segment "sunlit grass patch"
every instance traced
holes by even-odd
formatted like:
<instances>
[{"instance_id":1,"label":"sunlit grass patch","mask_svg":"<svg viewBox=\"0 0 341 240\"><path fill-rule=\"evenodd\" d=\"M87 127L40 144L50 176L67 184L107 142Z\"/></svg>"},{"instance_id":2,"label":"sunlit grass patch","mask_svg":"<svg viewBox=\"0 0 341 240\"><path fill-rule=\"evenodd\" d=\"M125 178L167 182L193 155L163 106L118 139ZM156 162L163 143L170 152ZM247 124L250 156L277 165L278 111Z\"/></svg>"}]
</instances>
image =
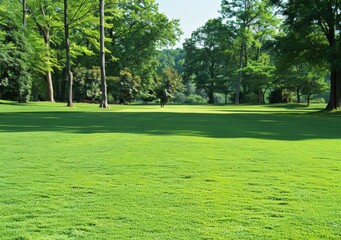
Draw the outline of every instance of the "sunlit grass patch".
<instances>
[{"instance_id":1,"label":"sunlit grass patch","mask_svg":"<svg viewBox=\"0 0 341 240\"><path fill-rule=\"evenodd\" d=\"M0 239L340 239L341 213L341 147L340 115L313 113L322 106L309 108L298 106L292 108L286 105L276 106L167 106L163 109L157 106L113 106L108 110L100 110L97 105L78 104L72 109L66 108L65 104L33 103L26 105L5 102L0 105Z\"/></svg>"}]
</instances>

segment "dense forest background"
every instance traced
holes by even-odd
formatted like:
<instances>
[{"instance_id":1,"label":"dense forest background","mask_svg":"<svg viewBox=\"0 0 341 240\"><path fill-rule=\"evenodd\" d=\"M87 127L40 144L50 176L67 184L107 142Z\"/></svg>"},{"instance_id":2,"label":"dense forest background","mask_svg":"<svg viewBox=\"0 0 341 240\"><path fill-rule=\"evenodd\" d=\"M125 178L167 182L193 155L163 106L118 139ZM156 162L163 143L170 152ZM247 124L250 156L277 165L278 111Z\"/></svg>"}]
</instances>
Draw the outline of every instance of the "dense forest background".
<instances>
[{"instance_id":1,"label":"dense forest background","mask_svg":"<svg viewBox=\"0 0 341 240\"><path fill-rule=\"evenodd\" d=\"M100 102L105 94L111 103L127 104L133 102L159 102L162 106L168 102L183 104L271 103L310 102L327 103L327 110L339 109L341 105L341 82L340 47L341 6L338 0L319 1L299 0L222 0L220 9L221 17L208 20L206 24L193 32L191 37L184 42L183 48L172 49L181 34L179 20L168 19L166 15L160 12L154 0L96 0L0 0L0 99L5 99L23 102L32 101L66 101L70 107L73 102ZM101 39L101 11L104 16L104 34Z\"/></svg>"}]
</instances>

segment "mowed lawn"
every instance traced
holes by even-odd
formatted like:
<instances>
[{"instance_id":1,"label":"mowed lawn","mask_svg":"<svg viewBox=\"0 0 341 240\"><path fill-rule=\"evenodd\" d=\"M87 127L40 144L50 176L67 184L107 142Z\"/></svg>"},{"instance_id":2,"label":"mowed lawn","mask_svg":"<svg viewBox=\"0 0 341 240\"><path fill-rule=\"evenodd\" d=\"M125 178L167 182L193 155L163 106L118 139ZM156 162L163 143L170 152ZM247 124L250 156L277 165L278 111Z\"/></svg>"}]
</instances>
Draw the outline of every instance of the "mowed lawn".
<instances>
[{"instance_id":1,"label":"mowed lawn","mask_svg":"<svg viewBox=\"0 0 341 240\"><path fill-rule=\"evenodd\" d=\"M163 109L158 106L113 106L108 110L100 110L97 105L76 104L74 109L65 108L65 104L31 103L24 105L1 101L0 111L0 239L26 240L51 239L176 239L262 239L341 239L341 114L335 113L325 114L316 112L324 106L305 107L292 105L258 106L167 106Z\"/></svg>"}]
</instances>

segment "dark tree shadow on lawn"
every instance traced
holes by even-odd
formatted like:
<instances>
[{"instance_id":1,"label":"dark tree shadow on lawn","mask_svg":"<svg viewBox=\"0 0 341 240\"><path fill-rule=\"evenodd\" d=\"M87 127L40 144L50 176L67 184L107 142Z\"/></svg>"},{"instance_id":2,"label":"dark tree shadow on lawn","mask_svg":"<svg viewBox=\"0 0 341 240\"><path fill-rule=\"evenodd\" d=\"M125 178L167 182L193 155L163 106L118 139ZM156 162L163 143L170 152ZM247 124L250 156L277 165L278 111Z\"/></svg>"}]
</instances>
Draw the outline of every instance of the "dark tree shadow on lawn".
<instances>
[{"instance_id":1,"label":"dark tree shadow on lawn","mask_svg":"<svg viewBox=\"0 0 341 240\"><path fill-rule=\"evenodd\" d=\"M159 135L172 135L199 136L215 138L250 138L276 140L334 139L341 139L340 115L336 114L329 116L318 114L286 113L275 113L265 114L262 112L256 113L253 111L249 113L244 111L243 113L231 110L229 114L224 113L220 114L195 113L135 112L131 113L127 112L30 112L0 113L0 132L66 132L86 134L99 133L129 133Z\"/></svg>"},{"instance_id":2,"label":"dark tree shadow on lawn","mask_svg":"<svg viewBox=\"0 0 341 240\"><path fill-rule=\"evenodd\" d=\"M269 108L280 108L292 110L304 110L317 111L321 111L325 108L323 107L315 107L309 106L306 104L303 103L299 104L272 104L262 105Z\"/></svg>"}]
</instances>

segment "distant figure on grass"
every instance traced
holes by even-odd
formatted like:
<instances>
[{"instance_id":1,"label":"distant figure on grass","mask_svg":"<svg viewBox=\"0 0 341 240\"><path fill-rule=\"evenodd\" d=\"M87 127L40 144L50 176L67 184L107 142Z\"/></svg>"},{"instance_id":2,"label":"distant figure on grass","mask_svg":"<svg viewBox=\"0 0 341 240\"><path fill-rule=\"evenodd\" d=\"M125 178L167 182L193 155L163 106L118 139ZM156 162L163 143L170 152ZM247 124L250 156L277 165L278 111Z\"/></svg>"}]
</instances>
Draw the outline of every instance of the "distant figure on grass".
<instances>
[{"instance_id":1,"label":"distant figure on grass","mask_svg":"<svg viewBox=\"0 0 341 240\"><path fill-rule=\"evenodd\" d=\"M173 96L172 95L168 93L166 89L161 89L163 90L159 90L156 94L160 101L160 105L162 109L163 108Z\"/></svg>"}]
</instances>

